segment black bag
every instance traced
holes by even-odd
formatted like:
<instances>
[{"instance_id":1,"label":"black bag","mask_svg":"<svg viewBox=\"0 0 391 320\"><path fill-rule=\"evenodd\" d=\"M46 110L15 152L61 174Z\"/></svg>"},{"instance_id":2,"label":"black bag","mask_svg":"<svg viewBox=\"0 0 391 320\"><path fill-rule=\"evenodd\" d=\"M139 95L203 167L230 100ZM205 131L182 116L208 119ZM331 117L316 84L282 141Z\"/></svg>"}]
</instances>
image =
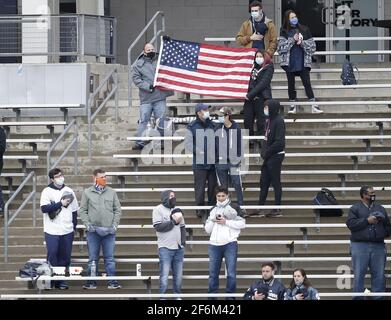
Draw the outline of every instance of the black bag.
<instances>
[{"instance_id":1,"label":"black bag","mask_svg":"<svg viewBox=\"0 0 391 320\"><path fill-rule=\"evenodd\" d=\"M358 73L358 68L348 60L345 60L342 67L342 72L340 77L343 85L353 85L357 84L357 81L354 74L354 69L356 69Z\"/></svg>"},{"instance_id":2,"label":"black bag","mask_svg":"<svg viewBox=\"0 0 391 320\"><path fill-rule=\"evenodd\" d=\"M314 205L338 205L338 203L334 195L330 190L326 188L322 188L320 192L319 191L313 200ZM339 217L343 215L343 210L338 208L334 209L314 209L315 213L320 213L318 214L322 217Z\"/></svg>"}]
</instances>

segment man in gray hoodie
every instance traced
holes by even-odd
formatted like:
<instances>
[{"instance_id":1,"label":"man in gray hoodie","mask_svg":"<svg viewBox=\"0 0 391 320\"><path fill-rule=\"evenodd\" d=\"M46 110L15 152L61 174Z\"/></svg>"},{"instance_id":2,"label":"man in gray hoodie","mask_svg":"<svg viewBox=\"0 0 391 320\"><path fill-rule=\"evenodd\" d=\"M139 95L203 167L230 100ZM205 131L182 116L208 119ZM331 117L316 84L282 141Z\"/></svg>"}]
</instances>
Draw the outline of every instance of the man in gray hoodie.
<instances>
[{"instance_id":1,"label":"man in gray hoodie","mask_svg":"<svg viewBox=\"0 0 391 320\"><path fill-rule=\"evenodd\" d=\"M96 169L93 173L93 186L83 191L79 213L87 232L87 239L89 259L88 264L88 275L91 275L91 267L93 264L97 275L98 267L99 254L102 246L105 269L108 276L116 276L114 253L115 245L115 235L120 221L121 213L121 206L116 191L106 185L106 175L104 170L100 169ZM108 289L119 289L121 287L115 279L108 281ZM83 287L85 289L97 289L96 281L88 281Z\"/></svg>"},{"instance_id":2,"label":"man in gray hoodie","mask_svg":"<svg viewBox=\"0 0 391 320\"><path fill-rule=\"evenodd\" d=\"M144 47L144 52L138 59L133 69L132 78L135 85L139 88L140 108L140 117L138 121L137 137L141 137L144 133L150 120L152 112L153 112L155 120L159 121L159 124L163 122L166 109L166 97L173 95L173 91L164 91L154 87L154 81L158 59L158 55L152 43L147 43ZM145 141L138 140L135 147L133 149L138 150L142 150L145 145Z\"/></svg>"},{"instance_id":3,"label":"man in gray hoodie","mask_svg":"<svg viewBox=\"0 0 391 320\"><path fill-rule=\"evenodd\" d=\"M160 277L160 287L159 291L162 295L166 292L168 284L168 277L171 266L172 267L173 281L173 289L174 293L180 294L181 292L184 254L184 249L186 237L185 222L181 209L175 208L176 204L175 192L171 190L164 190L161 195L161 204L157 206L153 209L153 225L156 231L158 242Z\"/></svg>"}]
</instances>

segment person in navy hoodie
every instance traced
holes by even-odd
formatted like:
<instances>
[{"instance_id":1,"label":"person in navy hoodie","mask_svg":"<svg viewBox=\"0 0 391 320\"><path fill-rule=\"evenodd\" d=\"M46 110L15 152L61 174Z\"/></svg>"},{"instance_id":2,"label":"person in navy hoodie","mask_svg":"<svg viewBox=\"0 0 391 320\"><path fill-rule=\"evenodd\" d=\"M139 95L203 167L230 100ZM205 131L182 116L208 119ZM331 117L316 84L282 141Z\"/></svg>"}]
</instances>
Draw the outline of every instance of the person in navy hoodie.
<instances>
[{"instance_id":1,"label":"person in navy hoodie","mask_svg":"<svg viewBox=\"0 0 391 320\"><path fill-rule=\"evenodd\" d=\"M371 292L385 292L385 269L387 253L384 238L390 236L391 232L391 226L389 217L384 207L375 201L376 197L373 187L369 186L361 186L360 191L361 201L355 204L350 208L346 224L351 232L351 239L350 250L354 275L354 283L353 292L363 293L365 289L364 285L365 275L369 266L371 276ZM363 297L355 297L352 299L363 299ZM372 297L375 299L382 299L382 297Z\"/></svg>"},{"instance_id":2,"label":"person in navy hoodie","mask_svg":"<svg viewBox=\"0 0 391 320\"><path fill-rule=\"evenodd\" d=\"M55 168L50 170L48 175L51 182L41 193L40 206L43 213L43 223L45 239L47 250L47 259L52 266L59 266L69 268L71 261L72 245L77 222L77 212L79 206L73 190L64 184L65 179L60 168ZM61 290L68 289L68 285L63 281L53 281L52 286Z\"/></svg>"}]
</instances>

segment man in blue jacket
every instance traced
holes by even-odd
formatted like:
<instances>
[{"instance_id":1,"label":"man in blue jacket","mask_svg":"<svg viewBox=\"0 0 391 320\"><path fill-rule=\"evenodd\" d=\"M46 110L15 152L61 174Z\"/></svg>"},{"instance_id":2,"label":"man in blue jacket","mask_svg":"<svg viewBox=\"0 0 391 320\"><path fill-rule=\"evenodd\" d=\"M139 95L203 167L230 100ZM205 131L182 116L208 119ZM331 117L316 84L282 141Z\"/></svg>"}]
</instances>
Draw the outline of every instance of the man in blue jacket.
<instances>
[{"instance_id":1,"label":"man in blue jacket","mask_svg":"<svg viewBox=\"0 0 391 320\"><path fill-rule=\"evenodd\" d=\"M214 195L217 182L215 168L215 126L210 118L209 107L199 102L195 107L196 118L197 119L188 124L185 139L185 146L188 153L192 152L193 156L193 166L192 164L194 178L195 200L197 206L204 206L204 200L206 183L208 183L207 189L208 197L208 205L215 205L215 199ZM197 216L206 220L207 216L207 212L204 210L197 210L196 212Z\"/></svg>"},{"instance_id":2,"label":"man in blue jacket","mask_svg":"<svg viewBox=\"0 0 391 320\"><path fill-rule=\"evenodd\" d=\"M385 278L384 274L386 262L386 247L383 239L391 234L391 224L387 213L384 207L375 202L375 192L372 186L362 186L360 190L361 201L353 205L350 209L346 223L351 232L351 245L350 249L352 258L352 264L354 275L354 285L353 292L363 293L365 289L364 286L365 274L369 266L371 276L371 292L385 292ZM363 297L354 297L354 299L363 299ZM382 299L382 297L374 297L374 299Z\"/></svg>"}]
</instances>

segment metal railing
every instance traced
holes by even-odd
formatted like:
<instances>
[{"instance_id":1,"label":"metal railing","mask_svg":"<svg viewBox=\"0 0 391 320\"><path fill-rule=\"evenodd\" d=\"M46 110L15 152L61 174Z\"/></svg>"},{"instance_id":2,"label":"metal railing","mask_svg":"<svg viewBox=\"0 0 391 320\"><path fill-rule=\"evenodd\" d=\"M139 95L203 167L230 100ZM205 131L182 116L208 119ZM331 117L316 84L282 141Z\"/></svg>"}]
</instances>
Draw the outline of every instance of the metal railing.
<instances>
[{"instance_id":1,"label":"metal railing","mask_svg":"<svg viewBox=\"0 0 391 320\"><path fill-rule=\"evenodd\" d=\"M88 102L87 107L88 129L88 155L91 159L92 147L92 124L94 120L97 115L110 99L115 95L115 120L118 124L118 73L115 67L103 80L100 84L90 96ZM95 101L100 101L95 99L105 86L106 91L105 91L107 95L104 100L100 102L98 106L94 113L92 115L92 106Z\"/></svg>"},{"instance_id":2,"label":"metal railing","mask_svg":"<svg viewBox=\"0 0 391 320\"><path fill-rule=\"evenodd\" d=\"M47 173L52 169L56 167L60 161L64 158L72 147L74 148L74 172L76 176L78 169L78 156L77 152L78 146L77 139L78 141L78 128L77 124L76 119L73 119L65 128L62 132L60 136L52 143L48 150L47 155ZM52 153L57 145L62 142L66 134L70 131L73 126L74 130L73 137L63 152L56 161L52 164Z\"/></svg>"},{"instance_id":3,"label":"metal railing","mask_svg":"<svg viewBox=\"0 0 391 320\"><path fill-rule=\"evenodd\" d=\"M17 189L7 201L4 207L4 262L7 263L8 261L8 228L28 202L32 199L33 211L33 226L36 227L36 194L37 178L33 170L23 181ZM11 217L9 217L9 207L13 201L23 188L31 179L32 181L32 191L28 195L23 202Z\"/></svg>"},{"instance_id":4,"label":"metal railing","mask_svg":"<svg viewBox=\"0 0 391 320\"><path fill-rule=\"evenodd\" d=\"M154 34L149 43L155 43L155 48L157 48L157 38L165 32L165 19L164 12L158 10L155 14L144 28L137 37L128 48L128 103L130 108L132 105L132 76L131 78L132 69L137 60L132 63L132 51L139 41L144 35L148 30L153 23L154 29ZM158 22L159 16L161 19L161 27L158 31Z\"/></svg>"},{"instance_id":5,"label":"metal railing","mask_svg":"<svg viewBox=\"0 0 391 320\"><path fill-rule=\"evenodd\" d=\"M0 57L44 56L48 57L49 62L66 62L83 61L85 56L95 56L98 61L100 57L111 58L114 62L116 54L116 19L113 17L106 17L91 15L22 15L8 16L0 16Z\"/></svg>"}]
</instances>

